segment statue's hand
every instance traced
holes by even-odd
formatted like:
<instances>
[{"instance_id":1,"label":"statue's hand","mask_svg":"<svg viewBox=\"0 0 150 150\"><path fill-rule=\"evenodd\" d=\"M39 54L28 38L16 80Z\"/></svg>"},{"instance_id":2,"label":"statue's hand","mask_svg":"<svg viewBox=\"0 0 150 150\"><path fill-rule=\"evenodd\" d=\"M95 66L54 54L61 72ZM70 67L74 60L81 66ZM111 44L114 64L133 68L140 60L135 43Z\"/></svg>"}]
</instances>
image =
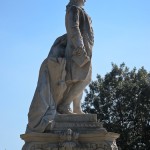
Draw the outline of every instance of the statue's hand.
<instances>
[{"instance_id":1,"label":"statue's hand","mask_svg":"<svg viewBox=\"0 0 150 150\"><path fill-rule=\"evenodd\" d=\"M86 57L87 55L87 53L84 47L80 47L76 48L73 52L73 55L81 56L83 53Z\"/></svg>"},{"instance_id":2,"label":"statue's hand","mask_svg":"<svg viewBox=\"0 0 150 150\"><path fill-rule=\"evenodd\" d=\"M73 51L72 61L73 60L78 66L82 67L88 62L90 61L90 57L88 56L86 51L84 47L81 48L81 47L78 48Z\"/></svg>"}]
</instances>

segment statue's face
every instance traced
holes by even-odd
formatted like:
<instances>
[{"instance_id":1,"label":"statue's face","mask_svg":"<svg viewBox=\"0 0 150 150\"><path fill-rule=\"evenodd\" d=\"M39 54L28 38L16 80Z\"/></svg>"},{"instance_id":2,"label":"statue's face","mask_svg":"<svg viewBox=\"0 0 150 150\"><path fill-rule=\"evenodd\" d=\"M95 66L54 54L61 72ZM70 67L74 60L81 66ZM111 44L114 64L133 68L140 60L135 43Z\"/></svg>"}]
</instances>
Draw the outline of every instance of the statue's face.
<instances>
[{"instance_id":1,"label":"statue's face","mask_svg":"<svg viewBox=\"0 0 150 150\"><path fill-rule=\"evenodd\" d=\"M79 0L80 2L80 6L84 6L84 5L86 1L87 0Z\"/></svg>"},{"instance_id":2,"label":"statue's face","mask_svg":"<svg viewBox=\"0 0 150 150\"><path fill-rule=\"evenodd\" d=\"M81 7L84 6L84 5L86 1L87 0L76 0L77 5Z\"/></svg>"}]
</instances>

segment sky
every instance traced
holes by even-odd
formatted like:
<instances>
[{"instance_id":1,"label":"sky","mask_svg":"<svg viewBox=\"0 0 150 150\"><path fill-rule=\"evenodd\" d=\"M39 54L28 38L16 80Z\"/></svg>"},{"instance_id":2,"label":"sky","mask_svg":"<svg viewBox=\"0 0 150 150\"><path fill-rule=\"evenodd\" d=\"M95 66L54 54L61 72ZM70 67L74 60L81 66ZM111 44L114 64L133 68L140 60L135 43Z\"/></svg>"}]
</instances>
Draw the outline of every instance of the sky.
<instances>
[{"instance_id":1,"label":"sky","mask_svg":"<svg viewBox=\"0 0 150 150\"><path fill-rule=\"evenodd\" d=\"M1 116L0 123L0 150L21 150L24 143L20 138L20 134L24 134L27 122L27 116L30 104L37 84L39 69L42 62L47 56L50 48L57 37L66 33L64 18L65 18L65 8L69 0L0 0L0 77L0 112ZM111 70L111 62L115 63L119 66L123 61L131 70L134 66L138 69L144 66L146 70L150 71L150 4L150 0L87 0L85 7L86 12L91 16L95 37L95 43L93 49L92 65L93 69L92 79L95 80L97 74L104 75Z\"/></svg>"}]
</instances>

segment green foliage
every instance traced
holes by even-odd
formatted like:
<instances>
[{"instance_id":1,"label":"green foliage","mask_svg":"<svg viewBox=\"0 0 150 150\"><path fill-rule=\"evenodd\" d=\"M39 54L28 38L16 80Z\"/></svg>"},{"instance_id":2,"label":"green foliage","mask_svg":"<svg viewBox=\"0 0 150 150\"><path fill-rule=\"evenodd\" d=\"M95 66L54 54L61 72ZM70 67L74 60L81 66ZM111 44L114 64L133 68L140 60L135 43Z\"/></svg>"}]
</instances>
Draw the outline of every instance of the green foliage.
<instances>
[{"instance_id":1,"label":"green foliage","mask_svg":"<svg viewBox=\"0 0 150 150\"><path fill-rule=\"evenodd\" d=\"M89 86L89 91L86 90L86 94L85 101L83 104L83 108L84 112L91 113L96 113L99 119L104 122L104 127L110 132L116 132L120 134L120 138L118 139L117 144L123 150L150 150L150 74L143 67L138 70L134 69L130 71L124 63L119 66L112 64L112 70L103 77L97 74L97 80L92 82Z\"/></svg>"}]
</instances>

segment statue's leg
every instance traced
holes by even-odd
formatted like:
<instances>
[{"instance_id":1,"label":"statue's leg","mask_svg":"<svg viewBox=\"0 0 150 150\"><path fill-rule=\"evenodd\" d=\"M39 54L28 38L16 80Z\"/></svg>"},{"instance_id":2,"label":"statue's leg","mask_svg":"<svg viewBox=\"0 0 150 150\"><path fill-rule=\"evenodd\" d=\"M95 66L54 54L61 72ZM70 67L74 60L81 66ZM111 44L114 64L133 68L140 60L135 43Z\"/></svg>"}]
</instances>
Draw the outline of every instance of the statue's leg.
<instances>
[{"instance_id":1,"label":"statue's leg","mask_svg":"<svg viewBox=\"0 0 150 150\"><path fill-rule=\"evenodd\" d=\"M58 106L58 108L57 109L59 113L64 114L71 114L78 113L80 114L83 113L81 109L81 99L83 91L88 84L90 83L91 79L91 70L89 70L89 72L85 80L83 81L72 82L67 84L67 88L66 92L65 92L62 100ZM71 101L72 102L74 101L75 102L74 107L77 107L73 110L75 110L74 113L72 111L70 108Z\"/></svg>"},{"instance_id":2,"label":"statue's leg","mask_svg":"<svg viewBox=\"0 0 150 150\"><path fill-rule=\"evenodd\" d=\"M77 104L79 107L81 104L80 105L81 101L81 96L86 86L89 82L87 83L86 79L85 81L79 81L75 83L71 83L69 86L69 90L68 92L64 94L64 97L61 103L58 107L58 112L64 114L73 114L73 113L70 108L70 105L73 100L75 101L77 100L76 104L75 105ZM81 112L80 113L82 112L78 110L77 113ZM80 109L81 111L81 106Z\"/></svg>"},{"instance_id":3,"label":"statue's leg","mask_svg":"<svg viewBox=\"0 0 150 150\"><path fill-rule=\"evenodd\" d=\"M70 91L71 87L72 89L73 83L67 83L66 86L67 84L67 88L65 92L64 93L63 99L61 101L58 105L57 109L58 113L65 114L74 114L71 109L70 106L70 104L64 104L64 102L66 98L66 97Z\"/></svg>"},{"instance_id":4,"label":"statue's leg","mask_svg":"<svg viewBox=\"0 0 150 150\"><path fill-rule=\"evenodd\" d=\"M86 114L82 111L81 106L81 101L83 93L83 91L80 95L73 100L73 112L77 114Z\"/></svg>"},{"instance_id":5,"label":"statue's leg","mask_svg":"<svg viewBox=\"0 0 150 150\"><path fill-rule=\"evenodd\" d=\"M80 84L79 86L81 87L81 91L79 91L80 94L73 99L73 112L79 114L84 114L84 113L81 108L81 98L82 100L83 91L88 84L90 83L91 79L91 70L89 70L89 72L87 76L86 80L81 83Z\"/></svg>"}]
</instances>

